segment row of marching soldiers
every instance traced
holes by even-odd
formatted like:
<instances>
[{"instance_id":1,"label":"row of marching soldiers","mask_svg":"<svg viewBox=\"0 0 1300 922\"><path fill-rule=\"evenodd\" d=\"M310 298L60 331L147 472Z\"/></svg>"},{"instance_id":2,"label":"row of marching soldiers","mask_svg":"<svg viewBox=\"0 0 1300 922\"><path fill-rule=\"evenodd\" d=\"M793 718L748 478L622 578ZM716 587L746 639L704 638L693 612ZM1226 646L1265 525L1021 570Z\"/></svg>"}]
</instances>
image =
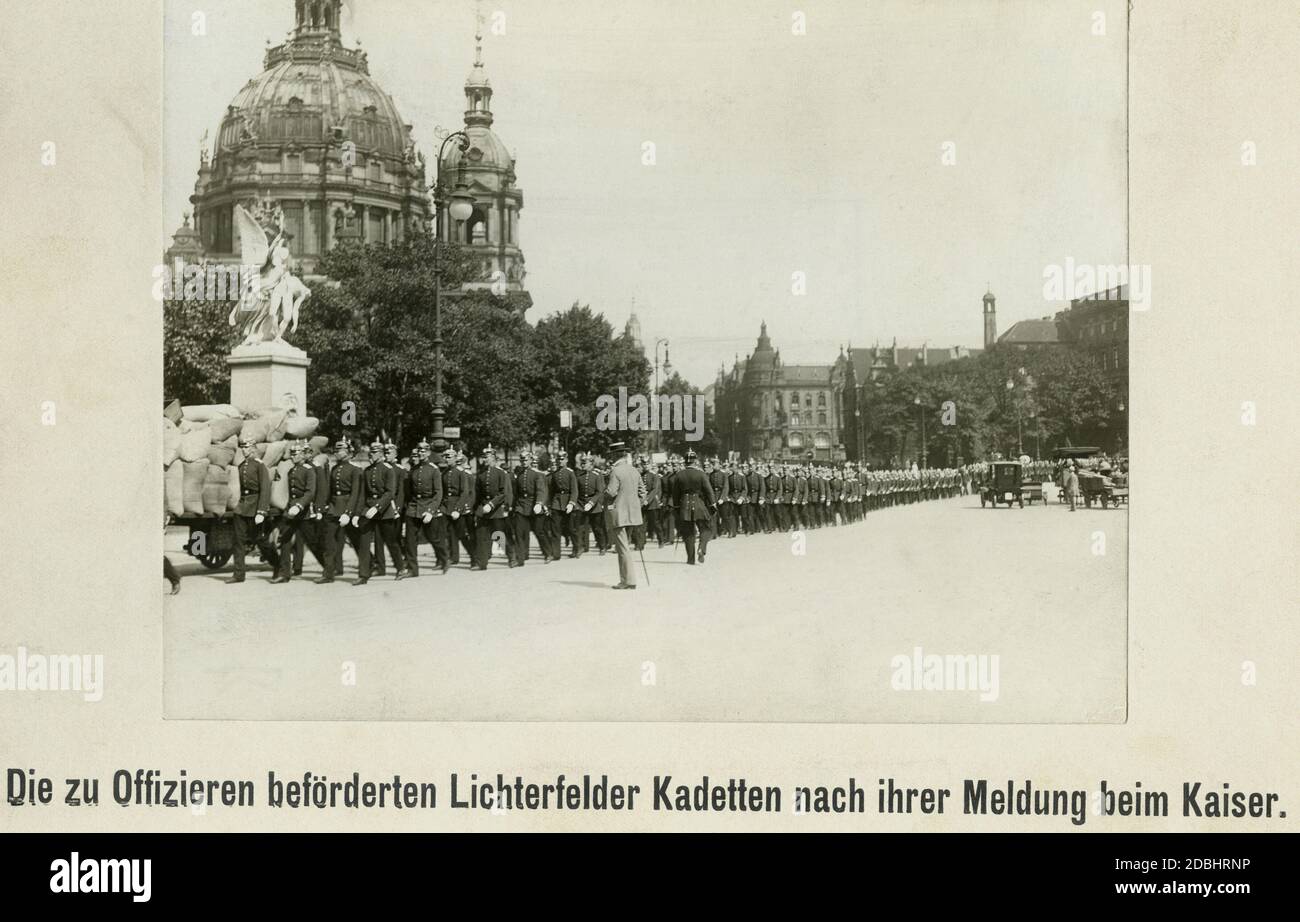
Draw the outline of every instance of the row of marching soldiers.
<instances>
[{"instance_id":1,"label":"row of marching soldiers","mask_svg":"<svg viewBox=\"0 0 1300 922\"><path fill-rule=\"evenodd\" d=\"M710 537L822 528L860 521L869 511L894 505L956 496L966 492L958 469L896 470L872 470L848 460L840 466L706 459L702 464L711 489L708 504L715 510ZM633 538L639 550L644 547L647 533L662 546L675 540L674 525L678 518L673 503L673 479L693 461L693 451L684 458L673 455L665 463L653 464L645 454L638 459L647 498L642 516L646 524Z\"/></svg>"},{"instance_id":2,"label":"row of marching soldiers","mask_svg":"<svg viewBox=\"0 0 1300 922\"><path fill-rule=\"evenodd\" d=\"M424 540L433 548L435 565L442 573L460 564L462 549L472 570L486 571L495 546L504 551L510 567L523 566L529 556L530 536L535 536L544 562L560 559L562 539L577 557L590 546L593 533L602 554L610 547L603 516L605 483L588 458L574 472L562 451L551 471L542 471L535 455L524 452L521 466L511 473L502 468L500 454L489 445L480 454L473 470L465 453L421 441L403 462L394 443L371 442L367 459L359 460L348 440L338 440L331 455L315 458L306 444L294 444L289 451L293 465L288 474L288 501L278 519L271 519L269 470L250 456L239 468L241 494L234 519L234 582L244 581L246 547L251 540L276 571L275 584L301 575L304 551L309 549L323 570L317 583L331 583L344 570L343 548L350 545L357 556L358 586L386 573L390 561L397 580L419 576L419 543Z\"/></svg>"},{"instance_id":3,"label":"row of marching soldiers","mask_svg":"<svg viewBox=\"0 0 1300 922\"><path fill-rule=\"evenodd\" d=\"M525 451L513 471L504 470L500 454L488 445L472 469L467 456L441 443L420 442L405 461L391 442L372 441L367 459L359 460L350 441L336 441L332 454L316 457L305 443L291 445L287 504L277 519L271 511L270 471L252 455L239 467L240 495L234 518L234 582L244 582L246 547L252 542L277 573L271 582L284 583L301 574L305 550L321 565L320 583L332 583L344 570L343 548L351 545L357 557L358 586L386 573L390 562L397 580L419 576L419 542L432 546L436 568L443 573L466 557L471 570L485 571L496 547L513 569L528 562L533 537L544 563L559 560L565 551L576 559L594 547L603 556L614 540L606 521L606 460L579 453L575 470L563 449L544 468L538 455ZM694 451L654 465L644 454L637 460L644 525L632 528L632 543L641 551L649 537L663 546L683 537L690 563L705 560L709 538L830 526L857 521L873 508L958 494L961 481L956 471L870 471L848 462L842 467L704 460L703 477Z\"/></svg>"}]
</instances>

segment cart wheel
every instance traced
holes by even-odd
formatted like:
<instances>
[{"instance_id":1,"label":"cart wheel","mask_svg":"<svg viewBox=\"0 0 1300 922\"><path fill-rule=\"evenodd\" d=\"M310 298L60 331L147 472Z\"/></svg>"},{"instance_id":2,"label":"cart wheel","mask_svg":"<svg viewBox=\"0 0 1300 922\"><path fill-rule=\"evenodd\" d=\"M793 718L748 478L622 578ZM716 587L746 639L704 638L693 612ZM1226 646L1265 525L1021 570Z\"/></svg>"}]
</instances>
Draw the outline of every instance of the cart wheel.
<instances>
[{"instance_id":1,"label":"cart wheel","mask_svg":"<svg viewBox=\"0 0 1300 922\"><path fill-rule=\"evenodd\" d=\"M217 570L224 566L229 560L232 555L232 551L226 551L222 552L216 552L197 558L207 570Z\"/></svg>"}]
</instances>

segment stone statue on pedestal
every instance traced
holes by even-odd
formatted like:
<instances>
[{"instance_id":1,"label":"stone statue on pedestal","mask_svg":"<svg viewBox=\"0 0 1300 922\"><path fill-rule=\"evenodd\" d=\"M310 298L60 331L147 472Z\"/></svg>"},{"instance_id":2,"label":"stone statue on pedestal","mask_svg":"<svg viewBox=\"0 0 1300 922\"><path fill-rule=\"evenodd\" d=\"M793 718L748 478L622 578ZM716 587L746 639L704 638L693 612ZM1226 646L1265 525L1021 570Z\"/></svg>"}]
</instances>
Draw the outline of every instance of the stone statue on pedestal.
<instances>
[{"instance_id":1,"label":"stone statue on pedestal","mask_svg":"<svg viewBox=\"0 0 1300 922\"><path fill-rule=\"evenodd\" d=\"M236 205L234 216L239 233L243 271L251 275L244 280L245 292L230 313L229 324L235 326L237 314L243 313L245 317L243 345L250 346L262 342L281 342L287 328L297 331L302 303L310 296L310 289L288 270L289 249L285 244L282 211L263 202L258 212L273 222L274 238L268 243L267 232L259 221L242 205Z\"/></svg>"}]
</instances>

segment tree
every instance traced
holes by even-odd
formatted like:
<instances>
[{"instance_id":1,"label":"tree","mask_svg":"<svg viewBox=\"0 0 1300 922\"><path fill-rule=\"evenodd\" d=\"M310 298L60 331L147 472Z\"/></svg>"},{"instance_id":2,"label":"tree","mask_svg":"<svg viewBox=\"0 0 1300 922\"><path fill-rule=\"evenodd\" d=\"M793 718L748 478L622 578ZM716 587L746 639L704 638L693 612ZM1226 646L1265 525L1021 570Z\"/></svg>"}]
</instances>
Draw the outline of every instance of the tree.
<instances>
[{"instance_id":1,"label":"tree","mask_svg":"<svg viewBox=\"0 0 1300 922\"><path fill-rule=\"evenodd\" d=\"M694 450L701 458L715 456L722 449L712 408L705 406L702 421L698 421L696 416L691 417L702 437L698 440L688 439L688 432L681 428L668 429L662 432L661 443L665 450L684 456L688 450ZM703 393L674 371L671 376L660 384L658 395L679 396L683 397L683 413L687 412L685 408L686 400L693 400L696 406L703 400L694 400ZM668 425L669 421L661 417L661 425ZM695 413L693 408L688 412Z\"/></svg>"},{"instance_id":2,"label":"tree","mask_svg":"<svg viewBox=\"0 0 1300 922\"><path fill-rule=\"evenodd\" d=\"M572 428L567 434L570 447L576 451L604 451L609 442L636 436L629 432L603 432L596 429L597 400L603 396L618 399L622 387L628 395L649 393L650 365L642 351L624 335L614 336L613 328L604 316L575 301L569 309L540 321L533 332L533 360L528 389L533 396L531 419L532 437L541 443L560 433L559 412L566 409L572 412Z\"/></svg>"},{"instance_id":3,"label":"tree","mask_svg":"<svg viewBox=\"0 0 1300 922\"><path fill-rule=\"evenodd\" d=\"M467 445L518 444L527 434L526 394L520 384L528 377L528 325L502 300L486 292L457 292L461 284L475 275L467 257L455 246L437 243L428 233L416 230L392 245L346 245L335 248L322 259L320 267L330 280L315 284L298 344L313 356L308 378L312 408L322 419L323 431L332 434L354 425L369 436L384 431L400 443L425 437L432 432L434 400L434 247L441 245L444 397L447 424L463 426Z\"/></svg>"},{"instance_id":4,"label":"tree","mask_svg":"<svg viewBox=\"0 0 1300 922\"><path fill-rule=\"evenodd\" d=\"M163 302L164 335L163 380L165 397L179 399L183 405L223 403L230 399L230 374L226 357L239 340L239 329L228 324L231 303L170 299Z\"/></svg>"}]
</instances>

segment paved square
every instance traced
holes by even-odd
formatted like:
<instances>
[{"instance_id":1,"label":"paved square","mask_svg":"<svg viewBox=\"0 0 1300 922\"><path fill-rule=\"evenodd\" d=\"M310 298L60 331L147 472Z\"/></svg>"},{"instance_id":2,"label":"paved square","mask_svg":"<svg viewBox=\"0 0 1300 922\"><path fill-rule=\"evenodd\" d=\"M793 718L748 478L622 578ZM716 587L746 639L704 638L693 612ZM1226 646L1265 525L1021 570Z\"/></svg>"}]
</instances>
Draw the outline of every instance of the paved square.
<instances>
[{"instance_id":1,"label":"paved square","mask_svg":"<svg viewBox=\"0 0 1300 922\"><path fill-rule=\"evenodd\" d=\"M165 639L165 714L170 718L266 719L635 720L843 722L1122 722L1125 718L1127 509L1069 511L1060 505L985 509L973 495L874 511L863 522L806 532L802 556L788 533L713 541L705 566L687 567L682 546L644 551L650 577L634 592L613 592L618 567L613 552L545 565L535 556L520 570L495 557L487 573L458 568L442 576L423 561L420 578L396 582L390 574L357 588L350 551L344 577L330 586L311 583L319 571L309 553L304 578L270 586L268 566L251 567L247 583L228 586L229 568L211 574L183 554L183 532L169 532L167 550L185 577L181 594L167 601ZM997 698L987 702L974 690L898 690L894 657L912 658L918 646L924 655L998 656ZM1099 533L1104 534L1105 554L1095 554Z\"/></svg>"}]
</instances>

